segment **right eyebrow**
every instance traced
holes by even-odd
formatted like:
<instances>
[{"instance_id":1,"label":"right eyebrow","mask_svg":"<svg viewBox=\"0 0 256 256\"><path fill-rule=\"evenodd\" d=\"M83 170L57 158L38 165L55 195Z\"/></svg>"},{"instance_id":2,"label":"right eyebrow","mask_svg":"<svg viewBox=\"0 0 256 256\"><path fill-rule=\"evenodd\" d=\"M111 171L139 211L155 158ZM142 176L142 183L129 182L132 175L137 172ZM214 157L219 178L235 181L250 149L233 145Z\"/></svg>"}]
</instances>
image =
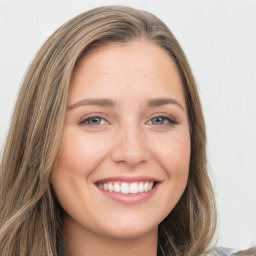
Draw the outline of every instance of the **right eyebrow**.
<instances>
[{"instance_id":1,"label":"right eyebrow","mask_svg":"<svg viewBox=\"0 0 256 256\"><path fill-rule=\"evenodd\" d=\"M78 101L71 105L67 107L69 110L80 107L86 105L92 105L103 106L114 107L118 105L117 102L114 101L109 99L85 99Z\"/></svg>"}]
</instances>

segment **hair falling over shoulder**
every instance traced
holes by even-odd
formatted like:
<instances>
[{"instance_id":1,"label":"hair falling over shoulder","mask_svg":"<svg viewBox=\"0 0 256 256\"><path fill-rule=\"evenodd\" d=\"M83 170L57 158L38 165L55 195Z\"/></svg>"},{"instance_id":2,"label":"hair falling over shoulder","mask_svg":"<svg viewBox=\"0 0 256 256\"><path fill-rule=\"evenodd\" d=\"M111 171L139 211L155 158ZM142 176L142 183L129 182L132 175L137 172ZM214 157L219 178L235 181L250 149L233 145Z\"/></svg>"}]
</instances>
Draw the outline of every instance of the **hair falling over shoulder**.
<instances>
[{"instance_id":1,"label":"hair falling over shoulder","mask_svg":"<svg viewBox=\"0 0 256 256\"><path fill-rule=\"evenodd\" d=\"M202 255L210 248L216 229L216 211L214 195L210 180L207 172L206 149L206 135L203 114L196 84L188 62L179 44L173 35L163 22L150 13L122 6L109 6L94 9L79 15L59 28L45 43L39 51L30 66L24 78L16 103L7 139L1 156L0 171L1 178L0 183L1 208L0 219L0 255L5 256L45 255L52 256L57 256L59 246L63 244L61 218L61 210L54 196L50 183L50 176L60 148L69 87L73 72L80 58L96 48L113 42L120 43L127 43L140 40L151 41L165 49L176 64L182 79L190 124L191 148L190 171L187 187L182 197L173 210L159 226L158 255L173 255L182 256ZM67 254L63 251L61 255Z\"/></svg>"}]
</instances>

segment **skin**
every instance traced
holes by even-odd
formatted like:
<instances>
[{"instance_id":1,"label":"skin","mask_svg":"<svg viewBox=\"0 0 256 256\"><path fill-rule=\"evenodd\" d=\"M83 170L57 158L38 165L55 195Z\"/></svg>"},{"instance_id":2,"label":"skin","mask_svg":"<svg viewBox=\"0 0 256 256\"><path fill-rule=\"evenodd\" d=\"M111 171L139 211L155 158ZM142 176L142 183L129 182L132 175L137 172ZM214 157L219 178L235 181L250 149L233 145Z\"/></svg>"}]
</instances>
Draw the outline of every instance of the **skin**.
<instances>
[{"instance_id":1,"label":"skin","mask_svg":"<svg viewBox=\"0 0 256 256\"><path fill-rule=\"evenodd\" d=\"M51 182L56 195L65 212L64 219L64 238L70 256L103 255L157 255L157 229L159 224L170 212L178 202L186 187L189 171L190 149L190 140L189 127L185 100L180 77L176 65L163 49L151 42L140 41L127 44L111 44L99 48L82 59L79 63L72 78L64 127L62 144L58 160L52 172ZM141 175L153 178L158 181L158 186L150 198L140 203L134 204L125 204L108 197L94 184L99 180L111 177L136 177ZM100 103L104 105L86 104L85 99L107 99L112 101L113 105ZM171 101L148 105L149 101L156 98L172 99ZM96 125L92 125L91 116L101 117ZM153 119L160 116L165 116L159 119ZM169 118L176 123L171 122Z\"/></svg>"}]
</instances>

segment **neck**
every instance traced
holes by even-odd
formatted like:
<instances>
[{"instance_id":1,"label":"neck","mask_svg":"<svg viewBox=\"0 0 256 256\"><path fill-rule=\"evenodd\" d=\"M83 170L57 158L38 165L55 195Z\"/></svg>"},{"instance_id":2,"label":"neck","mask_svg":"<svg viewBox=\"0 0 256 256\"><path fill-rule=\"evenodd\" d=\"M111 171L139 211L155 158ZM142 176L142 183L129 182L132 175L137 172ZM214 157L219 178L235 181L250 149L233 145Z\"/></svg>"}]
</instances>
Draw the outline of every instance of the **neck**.
<instances>
[{"instance_id":1,"label":"neck","mask_svg":"<svg viewBox=\"0 0 256 256\"><path fill-rule=\"evenodd\" d=\"M94 233L87 230L77 229L72 225L69 225L68 221L64 221L64 228L63 232L65 243L69 256L121 256L131 256L129 255L138 256L144 255L151 256L157 256L157 235L158 231L157 228L139 237L133 238L122 239L104 236L99 235Z\"/></svg>"}]
</instances>

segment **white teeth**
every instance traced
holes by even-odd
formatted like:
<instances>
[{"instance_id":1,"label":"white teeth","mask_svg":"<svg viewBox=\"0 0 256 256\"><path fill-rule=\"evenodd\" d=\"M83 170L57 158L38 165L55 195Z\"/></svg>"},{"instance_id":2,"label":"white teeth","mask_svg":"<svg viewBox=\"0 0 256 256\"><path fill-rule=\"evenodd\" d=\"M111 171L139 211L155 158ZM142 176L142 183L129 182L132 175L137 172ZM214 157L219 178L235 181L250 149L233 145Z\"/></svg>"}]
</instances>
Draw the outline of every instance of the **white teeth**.
<instances>
[{"instance_id":1,"label":"white teeth","mask_svg":"<svg viewBox=\"0 0 256 256\"><path fill-rule=\"evenodd\" d=\"M121 190L121 188L119 184L117 183L114 184L114 190L113 188L114 192L120 192Z\"/></svg>"},{"instance_id":2,"label":"white teeth","mask_svg":"<svg viewBox=\"0 0 256 256\"><path fill-rule=\"evenodd\" d=\"M135 182L128 184L130 183L124 182L117 182L113 183L110 182L106 183L98 183L97 185L102 189L106 191L119 193L128 194L134 194L146 192L151 191L153 187L154 182Z\"/></svg>"},{"instance_id":3,"label":"white teeth","mask_svg":"<svg viewBox=\"0 0 256 256\"><path fill-rule=\"evenodd\" d=\"M130 185L129 192L133 194L135 194L139 192L139 187L137 183L131 183Z\"/></svg>"},{"instance_id":4,"label":"white teeth","mask_svg":"<svg viewBox=\"0 0 256 256\"><path fill-rule=\"evenodd\" d=\"M128 194L129 192L129 184L127 183L122 183L121 188L121 193Z\"/></svg>"},{"instance_id":5,"label":"white teeth","mask_svg":"<svg viewBox=\"0 0 256 256\"><path fill-rule=\"evenodd\" d=\"M143 182L140 182L139 185L139 192L144 192L144 187Z\"/></svg>"},{"instance_id":6,"label":"white teeth","mask_svg":"<svg viewBox=\"0 0 256 256\"><path fill-rule=\"evenodd\" d=\"M153 182L150 182L149 185L149 191L152 190L153 186Z\"/></svg>"},{"instance_id":7,"label":"white teeth","mask_svg":"<svg viewBox=\"0 0 256 256\"><path fill-rule=\"evenodd\" d=\"M144 186L144 191L147 192L148 192L149 188L149 185L147 181Z\"/></svg>"},{"instance_id":8,"label":"white teeth","mask_svg":"<svg viewBox=\"0 0 256 256\"><path fill-rule=\"evenodd\" d=\"M113 192L114 189L112 183L108 183L108 191Z\"/></svg>"}]
</instances>

